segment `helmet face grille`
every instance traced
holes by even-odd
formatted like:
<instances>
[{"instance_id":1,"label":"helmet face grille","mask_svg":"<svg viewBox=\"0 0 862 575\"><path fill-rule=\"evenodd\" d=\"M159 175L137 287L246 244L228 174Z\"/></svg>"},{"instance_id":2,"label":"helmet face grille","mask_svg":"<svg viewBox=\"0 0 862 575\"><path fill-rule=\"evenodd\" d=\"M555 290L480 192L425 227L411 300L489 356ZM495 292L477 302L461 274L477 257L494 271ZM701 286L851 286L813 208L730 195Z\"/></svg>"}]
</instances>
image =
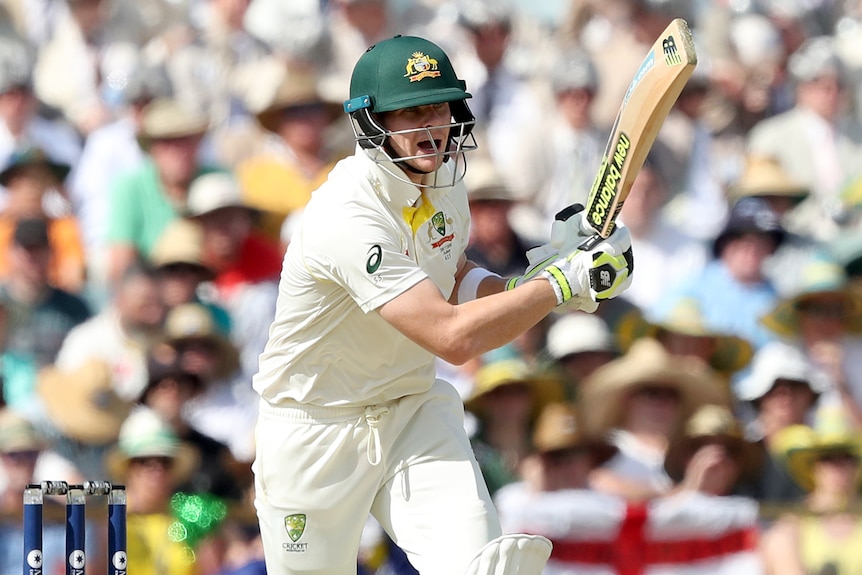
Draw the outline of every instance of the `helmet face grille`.
<instances>
[{"instance_id":1,"label":"helmet face grille","mask_svg":"<svg viewBox=\"0 0 862 575\"><path fill-rule=\"evenodd\" d=\"M465 153L476 149L477 145L472 130L475 121L455 122L449 125L450 134L446 147L435 147L430 154L406 156L395 156L387 142L388 137L395 134L409 134L425 132L429 141L434 142L432 131L440 130L446 126L432 126L396 131L388 131L375 121L371 114L359 112L352 115L353 120L352 125L357 143L363 148L368 156L383 169L398 180L422 188L432 189L450 187L461 181L466 173L466 164ZM442 164L448 164L449 169L440 168L431 173L420 185L408 178L407 172L411 170L407 163L411 160L426 158L431 155L435 155L442 159Z\"/></svg>"}]
</instances>

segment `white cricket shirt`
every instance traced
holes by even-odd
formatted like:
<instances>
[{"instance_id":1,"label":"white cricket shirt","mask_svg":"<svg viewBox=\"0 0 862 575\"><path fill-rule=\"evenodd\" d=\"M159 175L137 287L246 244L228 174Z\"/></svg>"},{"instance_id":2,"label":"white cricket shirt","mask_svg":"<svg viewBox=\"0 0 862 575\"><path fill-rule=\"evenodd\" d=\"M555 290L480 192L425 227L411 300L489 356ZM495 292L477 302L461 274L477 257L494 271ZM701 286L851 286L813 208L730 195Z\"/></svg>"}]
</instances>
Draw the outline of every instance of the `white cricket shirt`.
<instances>
[{"instance_id":1,"label":"white cricket shirt","mask_svg":"<svg viewBox=\"0 0 862 575\"><path fill-rule=\"evenodd\" d=\"M320 406L352 406L371 405L429 389L436 378L434 356L404 336L379 316L375 310L427 277L433 281L447 300L453 289L457 262L468 243L470 220L466 189L460 183L446 189L421 189L394 178L358 149L355 154L339 162L321 187L312 194L285 254L275 318L253 385L265 400L276 404L287 399ZM440 170L449 171L448 162ZM389 163L392 171L400 169Z\"/></svg>"}]
</instances>

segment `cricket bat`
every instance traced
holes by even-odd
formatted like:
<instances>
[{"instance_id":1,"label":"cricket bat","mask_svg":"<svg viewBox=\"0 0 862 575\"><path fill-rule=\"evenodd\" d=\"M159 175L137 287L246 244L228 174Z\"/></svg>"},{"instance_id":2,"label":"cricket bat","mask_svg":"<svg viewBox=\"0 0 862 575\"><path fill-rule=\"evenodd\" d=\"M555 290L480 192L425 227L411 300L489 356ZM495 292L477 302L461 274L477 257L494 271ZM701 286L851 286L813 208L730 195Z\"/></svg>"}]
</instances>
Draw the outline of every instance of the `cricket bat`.
<instances>
[{"instance_id":1,"label":"cricket bat","mask_svg":"<svg viewBox=\"0 0 862 575\"><path fill-rule=\"evenodd\" d=\"M636 177L664 121L696 66L697 57L691 33L685 20L678 18L671 22L652 46L628 87L617 115L585 207L578 205L569 206L556 215L556 220L565 220L585 208L584 222L597 234L585 243L584 248L611 234L617 217Z\"/></svg>"}]
</instances>

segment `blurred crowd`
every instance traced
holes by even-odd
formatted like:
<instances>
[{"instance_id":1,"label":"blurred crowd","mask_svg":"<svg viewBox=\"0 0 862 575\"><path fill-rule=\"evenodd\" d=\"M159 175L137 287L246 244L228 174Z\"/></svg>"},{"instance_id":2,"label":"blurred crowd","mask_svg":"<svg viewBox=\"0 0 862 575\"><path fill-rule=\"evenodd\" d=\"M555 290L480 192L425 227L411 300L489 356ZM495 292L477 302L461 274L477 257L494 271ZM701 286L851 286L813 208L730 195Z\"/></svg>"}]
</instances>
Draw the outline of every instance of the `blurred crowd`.
<instances>
[{"instance_id":1,"label":"blurred crowd","mask_svg":"<svg viewBox=\"0 0 862 575\"><path fill-rule=\"evenodd\" d=\"M621 213L633 236L637 273L625 297L603 303L596 314L556 314L513 343L460 367L440 362L439 373L461 392L477 458L507 531L544 534L556 544L546 573L862 573L860 490L862 376L862 3L857 0L559 0L556 20L540 19L519 3L488 0L0 0L0 525L0 573L20 573L22 489L30 481L108 479L127 485L129 505L129 559L135 574L253 574L265 572L251 499L257 396L250 386L274 311L282 256L305 203L335 163L355 147L342 105L354 63L369 45L398 33L421 35L444 47L471 94L479 150L468 157L467 185L473 217L468 257L503 276L523 272L526 250L547 241L554 214L571 203L585 203L619 105L647 50L674 17L685 17L693 31L700 62L663 127ZM357 568L366 575L414 573L401 552L369 519ZM49 575L63 570L62 500L46 503L45 559ZM103 573L104 520L96 503L89 512L92 572Z\"/></svg>"}]
</instances>

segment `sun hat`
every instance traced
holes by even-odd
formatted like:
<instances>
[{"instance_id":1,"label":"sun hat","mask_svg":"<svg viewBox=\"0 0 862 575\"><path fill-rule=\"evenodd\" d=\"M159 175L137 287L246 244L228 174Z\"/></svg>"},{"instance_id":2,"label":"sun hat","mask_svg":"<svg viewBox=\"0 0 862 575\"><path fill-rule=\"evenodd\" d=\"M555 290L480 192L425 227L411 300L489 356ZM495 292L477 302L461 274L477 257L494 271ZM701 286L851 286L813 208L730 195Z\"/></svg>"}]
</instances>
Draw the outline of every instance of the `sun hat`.
<instances>
[{"instance_id":1,"label":"sun hat","mask_svg":"<svg viewBox=\"0 0 862 575\"><path fill-rule=\"evenodd\" d=\"M707 443L721 443L727 448L729 453L738 463L740 470L740 479L751 478L758 473L762 464L762 452L755 443L750 442L745 439L743 428L740 422L728 407L723 405L707 404L697 409L687 421L683 431L671 440L665 458L665 470L675 482L681 481L685 474L685 469L694 453Z\"/></svg>"},{"instance_id":2,"label":"sun hat","mask_svg":"<svg viewBox=\"0 0 862 575\"><path fill-rule=\"evenodd\" d=\"M157 269L176 264L183 264L198 267L204 275L214 276L213 271L203 263L203 232L199 223L185 218L177 218L170 222L159 236L149 256L150 264Z\"/></svg>"},{"instance_id":3,"label":"sun hat","mask_svg":"<svg viewBox=\"0 0 862 575\"><path fill-rule=\"evenodd\" d=\"M793 179L781 166L776 158L769 156L755 156L747 157L743 173L734 185L730 187L729 194L731 202L735 202L744 197L761 197L780 196L792 198L796 204L805 199L810 193L810 188L804 184Z\"/></svg>"},{"instance_id":4,"label":"sun hat","mask_svg":"<svg viewBox=\"0 0 862 575\"><path fill-rule=\"evenodd\" d=\"M519 358L507 358L490 362L479 368L474 377L474 386L472 392L465 401L465 408L480 417L484 410L482 399L490 392L504 386L521 383L526 383L531 389L533 396L533 411L537 415L543 406L553 401L563 400L563 392L560 380L553 375L533 368L525 361Z\"/></svg>"},{"instance_id":5,"label":"sun hat","mask_svg":"<svg viewBox=\"0 0 862 575\"><path fill-rule=\"evenodd\" d=\"M11 453L27 451L38 451L45 448L45 440L38 432L33 424L21 415L8 408L2 408L0 412L0 453Z\"/></svg>"},{"instance_id":6,"label":"sun hat","mask_svg":"<svg viewBox=\"0 0 862 575\"><path fill-rule=\"evenodd\" d=\"M141 125L138 135L138 141L142 149L147 149L153 140L179 138L183 137L203 135L208 131L210 122L206 115L199 111L190 109L182 105L178 100L171 98L157 98L143 108Z\"/></svg>"},{"instance_id":7,"label":"sun hat","mask_svg":"<svg viewBox=\"0 0 862 575\"><path fill-rule=\"evenodd\" d=\"M575 354L590 352L608 352L619 356L620 351L605 321L599 317L591 314L576 312L560 316L547 331L546 345L549 356L556 360Z\"/></svg>"},{"instance_id":8,"label":"sun hat","mask_svg":"<svg viewBox=\"0 0 862 575\"><path fill-rule=\"evenodd\" d=\"M760 320L762 325L778 335L791 337L798 335L800 308L821 297L831 295L843 299L845 307L842 316L846 321L848 332L856 334L862 333L862 296L850 287L846 272L842 266L835 262L824 258L817 258L808 262L802 269L799 288L795 295L781 300Z\"/></svg>"},{"instance_id":9,"label":"sun hat","mask_svg":"<svg viewBox=\"0 0 862 575\"><path fill-rule=\"evenodd\" d=\"M239 368L239 353L235 345L218 328L212 312L205 306L199 303L192 302L178 305L172 308L166 316L164 326L164 342L177 349L186 341L204 341L214 345L218 352L219 360L215 370L217 377L227 377Z\"/></svg>"},{"instance_id":10,"label":"sun hat","mask_svg":"<svg viewBox=\"0 0 862 575\"><path fill-rule=\"evenodd\" d=\"M62 183L68 175L71 169L69 165L54 160L49 157L45 151L37 147L28 147L15 151L11 154L0 172L0 185L7 186L12 179L25 168L31 166L36 166L43 167L50 172L57 181Z\"/></svg>"},{"instance_id":11,"label":"sun hat","mask_svg":"<svg viewBox=\"0 0 862 575\"><path fill-rule=\"evenodd\" d=\"M691 298L680 298L674 305L670 306L664 315L653 321L653 327L652 336L659 340L664 333L678 334L686 337L711 339L714 343L715 350L709 360L710 366L723 373L733 373L745 367L751 360L754 352L751 343L742 337L713 330L707 327L705 318L697 301Z\"/></svg>"},{"instance_id":12,"label":"sun hat","mask_svg":"<svg viewBox=\"0 0 862 575\"><path fill-rule=\"evenodd\" d=\"M45 368L38 374L37 391L47 414L53 423L64 436L86 444L102 445L111 443L117 439L121 425L129 412L131 405L119 397L113 387L113 374L109 364L99 359L89 359L76 368L70 369L62 369L52 366Z\"/></svg>"},{"instance_id":13,"label":"sun hat","mask_svg":"<svg viewBox=\"0 0 862 575\"><path fill-rule=\"evenodd\" d=\"M550 75L551 85L555 93L559 93L569 90L583 90L596 91L598 84L597 72L592 60L584 50L577 48L565 50L556 61Z\"/></svg>"},{"instance_id":14,"label":"sun hat","mask_svg":"<svg viewBox=\"0 0 862 575\"><path fill-rule=\"evenodd\" d=\"M261 127L270 132L277 134L285 111L292 109L300 109L308 107L322 107L331 120L337 118L341 112L341 107L339 103L326 100L319 89L318 84L318 75L310 70L305 70L295 67L284 74L272 95L259 111L254 114Z\"/></svg>"},{"instance_id":15,"label":"sun hat","mask_svg":"<svg viewBox=\"0 0 862 575\"><path fill-rule=\"evenodd\" d=\"M190 444L180 441L168 424L149 408L139 408L128 416L122 425L117 443L105 456L105 466L109 474L116 480L123 481L128 471L130 460L151 457L165 457L170 459L170 475L175 486L187 480L198 466L201 454Z\"/></svg>"},{"instance_id":16,"label":"sun hat","mask_svg":"<svg viewBox=\"0 0 862 575\"><path fill-rule=\"evenodd\" d=\"M239 181L232 173L225 171L213 171L198 176L190 183L187 205L188 217L196 218L223 208L238 207L253 210L245 201Z\"/></svg>"},{"instance_id":17,"label":"sun hat","mask_svg":"<svg viewBox=\"0 0 862 575\"><path fill-rule=\"evenodd\" d=\"M28 90L32 90L33 72L36 60L35 52L29 44L16 35L0 33L0 94L10 91L15 88L24 88Z\"/></svg>"},{"instance_id":18,"label":"sun hat","mask_svg":"<svg viewBox=\"0 0 862 575\"><path fill-rule=\"evenodd\" d=\"M468 192L468 199L471 203L487 201L510 202L516 201L515 195L506 183L494 165L491 159L486 156L479 155L470 160L470 168L465 175L464 182Z\"/></svg>"},{"instance_id":19,"label":"sun hat","mask_svg":"<svg viewBox=\"0 0 862 575\"><path fill-rule=\"evenodd\" d=\"M589 449L595 457L594 465L598 466L608 460L617 452L617 448L606 441L605 437L592 437L587 435L582 428L579 421L580 417L575 405L562 402L554 402L546 405L539 414L532 437L533 446L536 452L542 454L566 449L583 447Z\"/></svg>"},{"instance_id":20,"label":"sun hat","mask_svg":"<svg viewBox=\"0 0 862 575\"><path fill-rule=\"evenodd\" d=\"M719 257L727 243L733 239L750 233L768 235L774 239L776 247L783 242L786 235L784 228L780 224L778 216L772 210L763 198L747 197L739 200L731 208L726 224L714 239L712 252L714 257Z\"/></svg>"},{"instance_id":21,"label":"sun hat","mask_svg":"<svg viewBox=\"0 0 862 575\"><path fill-rule=\"evenodd\" d=\"M862 457L862 439L858 433L853 431L845 424L829 425L826 429L814 428L804 425L793 425L779 431L776 435L774 449L784 456L787 468L796 483L805 490L811 492L815 487L813 469L817 460L825 455L846 453L858 458Z\"/></svg>"},{"instance_id":22,"label":"sun hat","mask_svg":"<svg viewBox=\"0 0 862 575\"><path fill-rule=\"evenodd\" d=\"M618 427L622 422L626 396L631 392L645 385L658 384L676 389L680 393L681 416L682 422L701 405L712 403L725 405L729 403L730 399L727 387L714 371L697 358L671 356L658 341L652 338L641 338L635 342L625 355L595 370L582 384L581 402L585 431L591 435L599 435Z\"/></svg>"},{"instance_id":23,"label":"sun hat","mask_svg":"<svg viewBox=\"0 0 862 575\"><path fill-rule=\"evenodd\" d=\"M752 368L747 375L737 383L736 392L738 399L745 401L756 401L765 395L774 385L777 380L784 380L805 382L816 396L828 390L830 386L827 376L812 363L798 347L779 341L774 341L766 344L758 350L753 359Z\"/></svg>"},{"instance_id":24,"label":"sun hat","mask_svg":"<svg viewBox=\"0 0 862 575\"><path fill-rule=\"evenodd\" d=\"M827 36L816 36L807 39L788 59L787 68L792 79L798 83L809 82L827 75L833 75L842 76L844 67L836 51L834 38Z\"/></svg>"}]
</instances>

